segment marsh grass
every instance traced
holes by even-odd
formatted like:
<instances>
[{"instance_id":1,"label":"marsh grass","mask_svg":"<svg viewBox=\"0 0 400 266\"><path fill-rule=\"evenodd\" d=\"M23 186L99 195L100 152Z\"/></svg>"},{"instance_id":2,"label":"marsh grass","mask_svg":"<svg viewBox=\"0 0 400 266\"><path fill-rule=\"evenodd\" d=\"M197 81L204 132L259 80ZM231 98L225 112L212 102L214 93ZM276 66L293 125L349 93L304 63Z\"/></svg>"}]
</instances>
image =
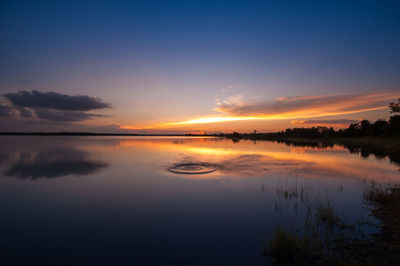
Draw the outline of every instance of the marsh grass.
<instances>
[{"instance_id":1,"label":"marsh grass","mask_svg":"<svg viewBox=\"0 0 400 266\"><path fill-rule=\"evenodd\" d=\"M400 265L400 184L388 184L384 185L371 182L366 188L364 192L364 200L371 212L371 215L380 221L379 227L380 229L379 233L373 234L372 233L370 241L354 241L350 246L354 256L359 258L359 261L365 265Z\"/></svg>"},{"instance_id":2,"label":"marsh grass","mask_svg":"<svg viewBox=\"0 0 400 266\"><path fill-rule=\"evenodd\" d=\"M290 189L277 188L277 197L287 202L288 207L292 201L295 210L297 210L301 205L306 212L304 224L304 228L300 230L293 228L286 229L284 228L277 228L272 238L263 244L263 254L269 261L276 265L341 265L343 257L337 249L345 245L349 238L355 236L354 227L348 224L338 216L332 204L328 201L321 203L319 199L311 201L305 188L297 187ZM279 205L276 201L275 206L275 211Z\"/></svg>"},{"instance_id":3,"label":"marsh grass","mask_svg":"<svg viewBox=\"0 0 400 266\"><path fill-rule=\"evenodd\" d=\"M336 215L332 205L328 202L327 204L319 204L314 210L309 212L306 219L304 231L300 234L298 230L289 230L282 228L278 228L270 241L264 242L263 251L263 255L268 258L274 265L348 265L341 263L345 261L351 262L349 255L340 252L353 234L353 227L348 225Z\"/></svg>"},{"instance_id":4,"label":"marsh grass","mask_svg":"<svg viewBox=\"0 0 400 266\"><path fill-rule=\"evenodd\" d=\"M329 201L312 205L305 194L303 188L298 194L298 190L278 190L277 194L286 200L301 199L301 203L306 207L307 213L303 229L301 233L296 229L277 228L271 240L263 242L263 254L268 261L276 265L400 265L400 185L382 185L371 182L363 182L364 191L363 196L365 206L369 209L371 218L381 221L376 225L380 229L378 233L365 234L361 228L366 224L370 225L371 221L362 217L354 223L350 224L338 216L337 212Z\"/></svg>"},{"instance_id":5,"label":"marsh grass","mask_svg":"<svg viewBox=\"0 0 400 266\"><path fill-rule=\"evenodd\" d=\"M266 242L263 251L263 255L271 258L274 263L278 265L309 265L315 261L321 261L322 259L321 255L322 243L314 239L304 235L301 235L295 232L290 232L280 228L275 231L274 236L270 242Z\"/></svg>"}]
</instances>

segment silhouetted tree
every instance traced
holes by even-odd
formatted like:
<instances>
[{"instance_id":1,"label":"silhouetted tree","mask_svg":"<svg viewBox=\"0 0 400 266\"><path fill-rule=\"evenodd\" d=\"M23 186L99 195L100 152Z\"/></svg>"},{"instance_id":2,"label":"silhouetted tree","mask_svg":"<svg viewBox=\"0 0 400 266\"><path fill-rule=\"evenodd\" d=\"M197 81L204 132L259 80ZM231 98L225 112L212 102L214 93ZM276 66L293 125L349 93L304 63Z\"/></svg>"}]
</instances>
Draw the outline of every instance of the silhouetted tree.
<instances>
[{"instance_id":1,"label":"silhouetted tree","mask_svg":"<svg viewBox=\"0 0 400 266\"><path fill-rule=\"evenodd\" d=\"M389 108L391 109L390 113L396 115L396 113L400 113L400 97L398 100L398 103L393 103L395 102L390 103Z\"/></svg>"},{"instance_id":2,"label":"silhouetted tree","mask_svg":"<svg viewBox=\"0 0 400 266\"><path fill-rule=\"evenodd\" d=\"M392 116L391 116L389 121L391 130L392 130L394 134L399 134L400 130L400 115L395 115L398 113L400 113L400 99L398 99L398 103L393 103L395 102L390 103L389 107L390 109L390 113L394 115Z\"/></svg>"},{"instance_id":3,"label":"silhouetted tree","mask_svg":"<svg viewBox=\"0 0 400 266\"><path fill-rule=\"evenodd\" d=\"M369 121L364 119L364 120L361 121L361 127L362 135L364 136L369 135L371 127L371 123Z\"/></svg>"},{"instance_id":4,"label":"silhouetted tree","mask_svg":"<svg viewBox=\"0 0 400 266\"><path fill-rule=\"evenodd\" d=\"M373 132L375 136L383 135L388 131L389 127L389 125L387 121L383 120L377 120L373 125Z\"/></svg>"},{"instance_id":5,"label":"silhouetted tree","mask_svg":"<svg viewBox=\"0 0 400 266\"><path fill-rule=\"evenodd\" d=\"M346 131L346 135L351 137L355 137L360 135L361 131L361 127L359 123L352 123Z\"/></svg>"},{"instance_id":6,"label":"silhouetted tree","mask_svg":"<svg viewBox=\"0 0 400 266\"><path fill-rule=\"evenodd\" d=\"M389 121L391 130L395 133L400 134L400 115L393 115L395 116L391 116Z\"/></svg>"}]
</instances>

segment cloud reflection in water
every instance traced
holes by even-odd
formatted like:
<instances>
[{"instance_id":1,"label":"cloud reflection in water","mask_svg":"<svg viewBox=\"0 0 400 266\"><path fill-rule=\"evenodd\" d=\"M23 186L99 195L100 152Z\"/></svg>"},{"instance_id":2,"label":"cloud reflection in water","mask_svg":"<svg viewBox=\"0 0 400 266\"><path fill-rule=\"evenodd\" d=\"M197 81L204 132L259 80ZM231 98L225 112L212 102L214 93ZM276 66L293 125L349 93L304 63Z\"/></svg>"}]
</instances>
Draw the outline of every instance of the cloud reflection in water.
<instances>
[{"instance_id":1,"label":"cloud reflection in water","mask_svg":"<svg viewBox=\"0 0 400 266\"><path fill-rule=\"evenodd\" d=\"M15 159L10 162L10 166L5 170L5 176L14 177L21 179L29 179L34 180L42 178L55 178L70 175L80 176L87 175L97 172L99 170L108 166L106 163L99 161L91 160L88 153L75 149L60 147L60 148L41 151L37 153L31 152L24 152L17 155Z\"/></svg>"}]
</instances>

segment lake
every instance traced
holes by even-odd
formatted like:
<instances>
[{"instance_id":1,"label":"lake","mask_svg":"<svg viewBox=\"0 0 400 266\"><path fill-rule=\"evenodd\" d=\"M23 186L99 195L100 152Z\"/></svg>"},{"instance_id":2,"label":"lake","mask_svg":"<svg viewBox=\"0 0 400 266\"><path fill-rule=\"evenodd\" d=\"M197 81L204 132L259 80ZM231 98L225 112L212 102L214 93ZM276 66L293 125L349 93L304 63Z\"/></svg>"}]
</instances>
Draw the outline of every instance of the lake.
<instances>
[{"instance_id":1,"label":"lake","mask_svg":"<svg viewBox=\"0 0 400 266\"><path fill-rule=\"evenodd\" d=\"M367 210L361 207L364 182L372 180L378 183L400 182L399 164L392 162L389 157L364 154L338 145L324 146L291 145L273 142L242 140L235 142L229 139L208 137L150 137L54 136L0 136L0 202L1 258L6 265L241 265L262 265L266 263L261 253L263 240L268 240L276 229L282 226L301 229L306 215L307 203L329 202L341 217L351 222L367 215ZM212 171L202 174L190 174L171 171L175 166L200 163L214 167Z\"/></svg>"}]
</instances>

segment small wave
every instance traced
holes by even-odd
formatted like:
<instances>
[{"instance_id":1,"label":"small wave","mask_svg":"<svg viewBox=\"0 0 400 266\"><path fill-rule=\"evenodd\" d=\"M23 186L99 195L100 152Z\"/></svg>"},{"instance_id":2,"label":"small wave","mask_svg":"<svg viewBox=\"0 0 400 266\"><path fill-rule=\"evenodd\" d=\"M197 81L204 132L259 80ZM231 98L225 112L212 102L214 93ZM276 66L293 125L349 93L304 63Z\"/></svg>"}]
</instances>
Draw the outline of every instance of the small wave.
<instances>
[{"instance_id":1,"label":"small wave","mask_svg":"<svg viewBox=\"0 0 400 266\"><path fill-rule=\"evenodd\" d=\"M204 174L213 172L217 170L218 166L213 164L201 162L202 163L196 163L190 162L192 163L179 163L172 166L168 168L168 171L175 173L182 174Z\"/></svg>"}]
</instances>

